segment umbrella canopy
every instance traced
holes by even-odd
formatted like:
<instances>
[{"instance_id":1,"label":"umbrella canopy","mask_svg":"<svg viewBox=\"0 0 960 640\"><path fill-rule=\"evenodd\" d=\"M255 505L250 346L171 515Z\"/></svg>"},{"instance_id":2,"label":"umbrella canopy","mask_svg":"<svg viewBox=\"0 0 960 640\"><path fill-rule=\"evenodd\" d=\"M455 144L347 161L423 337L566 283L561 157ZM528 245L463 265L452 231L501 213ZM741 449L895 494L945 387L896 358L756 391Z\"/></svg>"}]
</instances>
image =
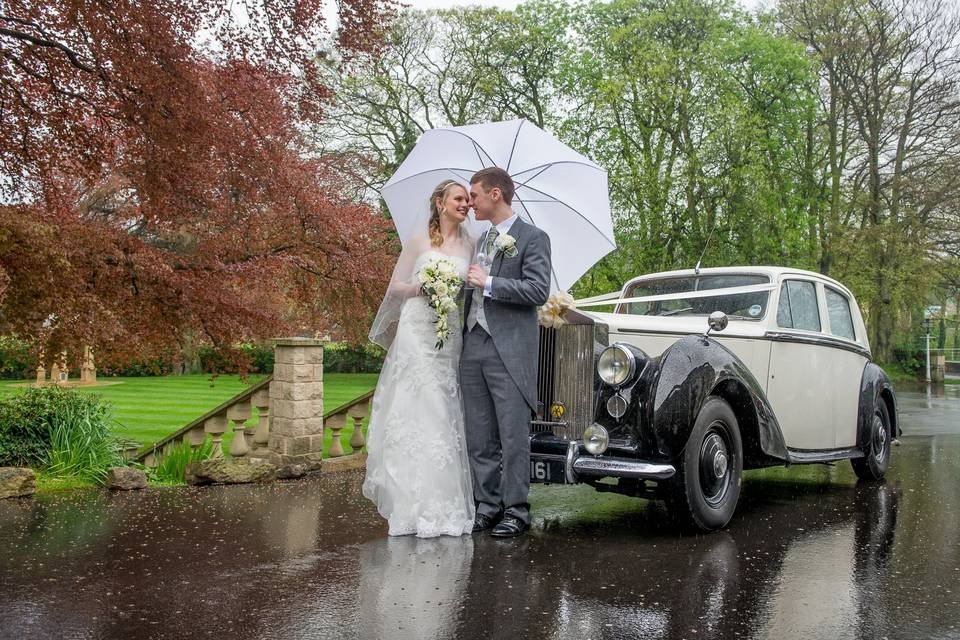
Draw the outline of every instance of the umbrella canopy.
<instances>
[{"instance_id":1,"label":"umbrella canopy","mask_svg":"<svg viewBox=\"0 0 960 640\"><path fill-rule=\"evenodd\" d=\"M607 174L605 170L526 120L509 121L429 130L421 136L416 146L380 192L389 208L402 243L419 228L433 188L443 180L454 179L468 186L471 176L480 169L495 166L502 168L510 174L516 186L512 208L526 221L540 228L550 236L553 260L552 284L554 289L567 290L592 266L616 247L609 204ZM490 223L476 221L470 212L471 232L478 236Z\"/></svg>"}]
</instances>

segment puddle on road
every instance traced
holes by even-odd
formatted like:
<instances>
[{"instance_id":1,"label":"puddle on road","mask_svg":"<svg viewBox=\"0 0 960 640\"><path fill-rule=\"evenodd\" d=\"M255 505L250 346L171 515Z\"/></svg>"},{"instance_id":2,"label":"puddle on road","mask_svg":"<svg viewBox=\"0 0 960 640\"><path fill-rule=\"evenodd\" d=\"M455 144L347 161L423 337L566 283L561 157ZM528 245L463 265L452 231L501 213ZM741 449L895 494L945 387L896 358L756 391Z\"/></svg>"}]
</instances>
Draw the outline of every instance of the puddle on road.
<instances>
[{"instance_id":1,"label":"puddle on road","mask_svg":"<svg viewBox=\"0 0 960 640\"><path fill-rule=\"evenodd\" d=\"M484 535L433 540L387 537L385 525L360 493L361 474L353 473L270 485L156 490L112 495L96 490L0 502L0 538L6 543L0 562L0 637L74 637L389 638L867 638L960 637L960 394L899 392L905 438L895 450L890 475L883 485L858 484L848 463L746 472L741 505L728 530L709 535L680 537L669 523L663 504L597 492L587 487L535 487L531 494L535 528L522 539L501 542Z\"/></svg>"}]
</instances>

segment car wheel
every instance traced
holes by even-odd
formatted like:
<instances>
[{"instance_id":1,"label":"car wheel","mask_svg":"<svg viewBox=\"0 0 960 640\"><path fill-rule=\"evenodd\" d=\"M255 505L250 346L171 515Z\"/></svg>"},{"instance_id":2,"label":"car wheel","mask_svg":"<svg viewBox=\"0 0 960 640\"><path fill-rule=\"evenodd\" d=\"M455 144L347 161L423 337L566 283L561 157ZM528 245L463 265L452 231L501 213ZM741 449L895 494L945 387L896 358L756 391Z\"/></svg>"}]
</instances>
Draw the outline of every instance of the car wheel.
<instances>
[{"instance_id":1,"label":"car wheel","mask_svg":"<svg viewBox=\"0 0 960 640\"><path fill-rule=\"evenodd\" d=\"M855 473L862 480L875 481L883 478L889 466L891 450L891 431L889 415L886 404L882 399L877 399L877 406L872 419L868 441L864 451L864 457L851 459L851 463Z\"/></svg>"},{"instance_id":2,"label":"car wheel","mask_svg":"<svg viewBox=\"0 0 960 640\"><path fill-rule=\"evenodd\" d=\"M674 516L686 527L707 531L719 529L726 525L733 515L740 495L743 460L742 445L737 419L728 403L721 398L713 396L701 408L680 460L676 476L668 494L668 505Z\"/></svg>"}]
</instances>

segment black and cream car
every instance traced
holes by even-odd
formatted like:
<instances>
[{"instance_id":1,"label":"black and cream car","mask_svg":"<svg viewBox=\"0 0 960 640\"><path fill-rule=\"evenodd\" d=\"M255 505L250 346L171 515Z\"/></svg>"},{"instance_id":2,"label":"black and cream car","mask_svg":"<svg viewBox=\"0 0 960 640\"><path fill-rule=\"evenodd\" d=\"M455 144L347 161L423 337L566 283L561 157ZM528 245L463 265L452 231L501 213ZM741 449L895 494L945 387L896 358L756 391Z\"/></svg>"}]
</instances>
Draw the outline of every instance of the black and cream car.
<instances>
[{"instance_id":1,"label":"black and cream car","mask_svg":"<svg viewBox=\"0 0 960 640\"><path fill-rule=\"evenodd\" d=\"M739 499L742 470L769 466L833 462L849 458L859 479L882 479L890 462L891 440L900 434L895 395L888 377L872 359L862 316L851 292L836 281L816 273L773 266L692 270L653 274L633 279L614 297L567 310L563 327L541 328L538 386L538 414L531 424L531 482L589 484L599 490L666 499L670 509L682 522L705 531L721 528L731 519ZM593 312L603 304L613 312Z\"/></svg>"}]
</instances>

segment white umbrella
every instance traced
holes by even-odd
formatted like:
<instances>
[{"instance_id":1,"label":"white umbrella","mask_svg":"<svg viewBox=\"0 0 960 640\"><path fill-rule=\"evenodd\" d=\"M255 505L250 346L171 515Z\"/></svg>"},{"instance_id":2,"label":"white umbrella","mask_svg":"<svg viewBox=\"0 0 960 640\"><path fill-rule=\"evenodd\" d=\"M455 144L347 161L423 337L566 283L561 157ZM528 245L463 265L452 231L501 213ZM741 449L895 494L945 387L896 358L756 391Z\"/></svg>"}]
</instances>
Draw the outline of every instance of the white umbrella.
<instances>
[{"instance_id":1,"label":"white umbrella","mask_svg":"<svg viewBox=\"0 0 960 640\"><path fill-rule=\"evenodd\" d=\"M567 290L592 266L616 247L609 203L606 171L526 120L519 120L429 130L422 135L416 146L381 191L395 223L401 242L405 242L418 222L423 220L428 198L435 186L445 179L457 180L468 186L471 176L480 169L495 166L505 169L517 185L512 207L523 219L545 231L551 238L554 289ZM490 223L474 221L471 211L471 231L478 236Z\"/></svg>"}]
</instances>

